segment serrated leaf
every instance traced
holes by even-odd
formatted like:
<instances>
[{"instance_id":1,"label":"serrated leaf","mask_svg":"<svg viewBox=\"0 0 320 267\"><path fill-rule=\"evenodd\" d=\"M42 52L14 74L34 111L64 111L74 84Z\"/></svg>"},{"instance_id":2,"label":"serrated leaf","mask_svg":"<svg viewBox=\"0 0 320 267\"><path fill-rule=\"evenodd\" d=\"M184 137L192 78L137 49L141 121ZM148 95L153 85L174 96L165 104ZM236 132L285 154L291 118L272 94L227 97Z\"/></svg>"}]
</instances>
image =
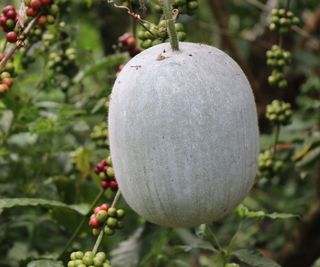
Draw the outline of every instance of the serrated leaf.
<instances>
[{"instance_id":1,"label":"serrated leaf","mask_svg":"<svg viewBox=\"0 0 320 267\"><path fill-rule=\"evenodd\" d=\"M63 263L61 261L49 260L34 260L36 261L29 262L27 266L28 267L64 267Z\"/></svg>"},{"instance_id":2,"label":"serrated leaf","mask_svg":"<svg viewBox=\"0 0 320 267\"><path fill-rule=\"evenodd\" d=\"M78 213L82 215L84 215L87 213L83 213L83 209L78 208L70 206L58 201L42 199L30 198L7 198L5 199L0 199L0 213L5 209L7 209L17 207L37 206L41 206L49 208L60 208L67 209L74 212Z\"/></svg>"},{"instance_id":3,"label":"serrated leaf","mask_svg":"<svg viewBox=\"0 0 320 267\"><path fill-rule=\"evenodd\" d=\"M126 240L119 243L119 246L115 249L111 251L111 262L113 267L134 267L138 265L139 258L140 244L139 239L143 233L144 227L140 227L135 231L133 235Z\"/></svg>"},{"instance_id":4,"label":"serrated leaf","mask_svg":"<svg viewBox=\"0 0 320 267\"><path fill-rule=\"evenodd\" d=\"M240 249L242 250L233 251L232 255L239 259L242 262L247 264L252 267L281 267L279 264L270 259L263 256L259 251L255 250Z\"/></svg>"}]
</instances>

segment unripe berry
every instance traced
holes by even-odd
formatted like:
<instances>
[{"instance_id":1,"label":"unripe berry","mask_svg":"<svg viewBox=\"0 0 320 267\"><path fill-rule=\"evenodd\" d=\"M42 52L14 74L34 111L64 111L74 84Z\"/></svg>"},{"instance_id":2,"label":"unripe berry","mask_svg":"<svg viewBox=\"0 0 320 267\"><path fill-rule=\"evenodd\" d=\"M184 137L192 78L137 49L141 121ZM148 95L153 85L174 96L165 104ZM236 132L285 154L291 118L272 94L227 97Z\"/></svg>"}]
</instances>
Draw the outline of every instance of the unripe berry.
<instances>
[{"instance_id":1,"label":"unripe berry","mask_svg":"<svg viewBox=\"0 0 320 267\"><path fill-rule=\"evenodd\" d=\"M114 207L108 209L108 215L112 217L116 217L117 216L117 212L116 208L112 208Z\"/></svg>"},{"instance_id":2,"label":"unripe berry","mask_svg":"<svg viewBox=\"0 0 320 267\"><path fill-rule=\"evenodd\" d=\"M109 212L108 210L108 214L106 210L101 210L97 213L96 218L97 219L99 223L101 223L105 222L106 218L107 219Z\"/></svg>"},{"instance_id":3,"label":"unripe berry","mask_svg":"<svg viewBox=\"0 0 320 267\"><path fill-rule=\"evenodd\" d=\"M110 216L107 220L106 224L111 228L116 228L118 223L118 220L115 218L111 217Z\"/></svg>"},{"instance_id":4,"label":"unripe berry","mask_svg":"<svg viewBox=\"0 0 320 267\"><path fill-rule=\"evenodd\" d=\"M114 177L115 176L114 171L115 170L111 167L108 167L107 170L107 175L110 177Z\"/></svg>"},{"instance_id":5,"label":"unripe berry","mask_svg":"<svg viewBox=\"0 0 320 267\"><path fill-rule=\"evenodd\" d=\"M76 259L82 259L84 255L82 251L77 251L75 254Z\"/></svg>"},{"instance_id":6,"label":"unripe berry","mask_svg":"<svg viewBox=\"0 0 320 267\"><path fill-rule=\"evenodd\" d=\"M104 233L109 236L113 235L115 231L108 226L105 226L104 229Z\"/></svg>"},{"instance_id":7,"label":"unripe berry","mask_svg":"<svg viewBox=\"0 0 320 267\"><path fill-rule=\"evenodd\" d=\"M123 218L125 215L125 211L123 209L119 209L115 212L117 212L117 217L119 218Z\"/></svg>"}]
</instances>

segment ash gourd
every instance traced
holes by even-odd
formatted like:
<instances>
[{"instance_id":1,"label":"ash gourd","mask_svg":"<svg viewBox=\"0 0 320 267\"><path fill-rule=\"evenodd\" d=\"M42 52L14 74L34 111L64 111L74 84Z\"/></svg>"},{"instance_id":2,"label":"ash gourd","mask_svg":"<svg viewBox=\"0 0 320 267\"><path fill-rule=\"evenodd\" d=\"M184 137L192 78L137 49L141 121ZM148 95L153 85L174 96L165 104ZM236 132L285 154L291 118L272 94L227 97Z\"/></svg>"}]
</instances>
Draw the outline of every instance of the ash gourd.
<instances>
[{"instance_id":1,"label":"ash gourd","mask_svg":"<svg viewBox=\"0 0 320 267\"><path fill-rule=\"evenodd\" d=\"M253 185L257 165L258 151L258 128L255 102L249 82L236 62L221 50L207 45L183 42L178 44L171 35L169 22L170 43L160 44L143 51L128 62L115 81L111 97L108 122L111 153L119 187L127 203L140 215L149 221L162 226L177 227L190 227L205 223L209 223L224 216L244 199Z\"/></svg>"}]
</instances>

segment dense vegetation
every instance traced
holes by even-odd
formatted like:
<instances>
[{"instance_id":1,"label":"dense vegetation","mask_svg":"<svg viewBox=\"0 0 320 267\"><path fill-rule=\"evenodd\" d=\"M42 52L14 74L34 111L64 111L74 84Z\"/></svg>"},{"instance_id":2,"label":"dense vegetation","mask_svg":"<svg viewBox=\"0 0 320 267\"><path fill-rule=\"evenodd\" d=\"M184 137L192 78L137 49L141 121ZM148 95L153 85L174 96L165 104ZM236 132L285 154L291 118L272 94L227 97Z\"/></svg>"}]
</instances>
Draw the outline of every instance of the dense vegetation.
<instances>
[{"instance_id":1,"label":"dense vegetation","mask_svg":"<svg viewBox=\"0 0 320 267\"><path fill-rule=\"evenodd\" d=\"M162 228L147 222L132 211L119 194L108 146L107 114L111 90L117 75L128 60L142 50L168 40L167 25L161 9L162 1L145 1L127 0L116 2L122 8L116 8L113 1L22 0L0 2L1 47L0 62L0 174L0 266L68 266L75 266L83 262L89 266L109 266L109 259L113 267L148 266L229 266L268 266L301 267L320 266L320 103L320 8L318 0L301 1L269 0L222 1L214 0L175 0L173 6L180 11L174 13L175 25L179 40L206 43L223 49L239 63L251 83L256 100L259 119L261 151L256 182L250 194L236 210L219 221L193 229L172 229ZM81 252L92 251L83 256Z\"/></svg>"}]
</instances>

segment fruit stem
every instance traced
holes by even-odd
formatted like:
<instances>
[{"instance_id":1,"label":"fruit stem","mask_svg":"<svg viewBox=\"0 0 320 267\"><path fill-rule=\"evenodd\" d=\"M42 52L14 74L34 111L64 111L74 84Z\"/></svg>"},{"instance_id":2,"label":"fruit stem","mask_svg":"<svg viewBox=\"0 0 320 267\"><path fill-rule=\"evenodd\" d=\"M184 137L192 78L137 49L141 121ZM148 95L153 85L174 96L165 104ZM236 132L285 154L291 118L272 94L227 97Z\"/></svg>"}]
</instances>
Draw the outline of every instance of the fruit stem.
<instances>
[{"instance_id":1,"label":"fruit stem","mask_svg":"<svg viewBox=\"0 0 320 267\"><path fill-rule=\"evenodd\" d=\"M105 225L105 223L101 228L100 232L96 241L93 248L92 252L95 254L96 254L103 238L104 234L104 229L103 229ZM118 190L116 195L112 203L111 208L114 208L116 205L121 195L121 194L120 190Z\"/></svg>"},{"instance_id":2,"label":"fruit stem","mask_svg":"<svg viewBox=\"0 0 320 267\"><path fill-rule=\"evenodd\" d=\"M172 50L174 51L178 51L179 49L179 44L173 18L172 13L172 7L169 1L170 0L163 0L163 11L167 21L169 37Z\"/></svg>"},{"instance_id":3,"label":"fruit stem","mask_svg":"<svg viewBox=\"0 0 320 267\"><path fill-rule=\"evenodd\" d=\"M58 260L61 260L66 252L69 248L75 239L78 235L80 231L90 215L93 209L97 204L102 197L104 196L105 190L101 190L99 194L98 194L96 198L92 203L86 215L84 216L74 232L64 247L63 251L60 254L58 258Z\"/></svg>"},{"instance_id":4,"label":"fruit stem","mask_svg":"<svg viewBox=\"0 0 320 267\"><path fill-rule=\"evenodd\" d=\"M280 132L280 124L278 124L276 125L275 134L275 138L274 142L273 149L272 159L274 160L276 159L277 145L279 140Z\"/></svg>"}]
</instances>

